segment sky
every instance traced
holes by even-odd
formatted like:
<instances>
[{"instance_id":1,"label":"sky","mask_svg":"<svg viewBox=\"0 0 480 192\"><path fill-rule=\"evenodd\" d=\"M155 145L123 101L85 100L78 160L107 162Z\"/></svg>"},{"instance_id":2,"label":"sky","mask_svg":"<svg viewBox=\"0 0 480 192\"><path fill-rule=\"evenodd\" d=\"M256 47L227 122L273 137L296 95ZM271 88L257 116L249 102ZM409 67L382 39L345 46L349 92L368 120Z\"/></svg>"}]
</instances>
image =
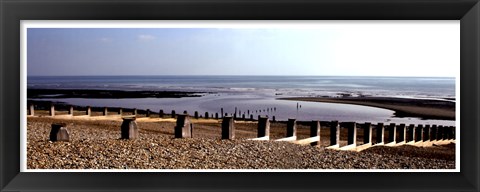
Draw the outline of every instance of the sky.
<instances>
[{"instance_id":1,"label":"sky","mask_svg":"<svg viewBox=\"0 0 480 192\"><path fill-rule=\"evenodd\" d=\"M269 27L268 22L264 25L217 27L210 25L206 27L157 28L137 28L130 26L126 28L47 28L37 27L27 28L26 44L27 76L41 76L106 75L293 75L370 76L422 76L455 77L460 68L460 25L458 21L413 22L334 22L320 23L309 26L282 25Z\"/></svg>"}]
</instances>

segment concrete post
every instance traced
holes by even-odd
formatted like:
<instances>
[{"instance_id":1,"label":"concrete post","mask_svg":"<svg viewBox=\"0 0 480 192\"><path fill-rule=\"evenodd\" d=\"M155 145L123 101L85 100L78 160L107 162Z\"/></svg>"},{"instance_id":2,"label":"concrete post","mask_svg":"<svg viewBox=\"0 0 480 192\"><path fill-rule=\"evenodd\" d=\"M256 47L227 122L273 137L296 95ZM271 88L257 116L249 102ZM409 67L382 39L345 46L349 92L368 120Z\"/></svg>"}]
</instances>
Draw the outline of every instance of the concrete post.
<instances>
[{"instance_id":1,"label":"concrete post","mask_svg":"<svg viewBox=\"0 0 480 192\"><path fill-rule=\"evenodd\" d=\"M107 116L108 114L108 108L106 107L104 107L103 116Z\"/></svg>"},{"instance_id":2,"label":"concrete post","mask_svg":"<svg viewBox=\"0 0 480 192\"><path fill-rule=\"evenodd\" d=\"M146 117L150 117L150 113L151 113L150 109L147 109L146 112Z\"/></svg>"},{"instance_id":3,"label":"concrete post","mask_svg":"<svg viewBox=\"0 0 480 192\"><path fill-rule=\"evenodd\" d=\"M270 124L268 117L259 117L258 124L257 137L260 137L269 136Z\"/></svg>"},{"instance_id":4,"label":"concrete post","mask_svg":"<svg viewBox=\"0 0 480 192\"><path fill-rule=\"evenodd\" d=\"M388 142L390 143L391 142L396 142L396 124L394 123L390 123L389 128Z\"/></svg>"},{"instance_id":5,"label":"concrete post","mask_svg":"<svg viewBox=\"0 0 480 192\"><path fill-rule=\"evenodd\" d=\"M364 126L363 124L364 136L363 142L364 144L371 143L372 143L372 127L370 122L365 122Z\"/></svg>"},{"instance_id":6,"label":"concrete post","mask_svg":"<svg viewBox=\"0 0 480 192\"><path fill-rule=\"evenodd\" d=\"M73 116L74 109L73 106L70 106L69 109L68 114Z\"/></svg>"},{"instance_id":7,"label":"concrete post","mask_svg":"<svg viewBox=\"0 0 480 192\"><path fill-rule=\"evenodd\" d=\"M338 121L332 121L330 127L330 144L331 146L340 144L339 143L340 135L340 126Z\"/></svg>"},{"instance_id":8,"label":"concrete post","mask_svg":"<svg viewBox=\"0 0 480 192\"><path fill-rule=\"evenodd\" d=\"M398 141L396 142L405 142L406 140L407 131L406 129L406 125L402 123L403 124L400 124L398 128L399 128L399 130Z\"/></svg>"},{"instance_id":9,"label":"concrete post","mask_svg":"<svg viewBox=\"0 0 480 192\"><path fill-rule=\"evenodd\" d=\"M348 136L348 140L347 145L350 145L355 144L356 146L356 139L357 135L356 124L355 122L349 122L348 124L347 122Z\"/></svg>"},{"instance_id":10,"label":"concrete post","mask_svg":"<svg viewBox=\"0 0 480 192\"><path fill-rule=\"evenodd\" d=\"M121 115L123 114L123 109L121 108L119 108L118 114Z\"/></svg>"},{"instance_id":11,"label":"concrete post","mask_svg":"<svg viewBox=\"0 0 480 192\"><path fill-rule=\"evenodd\" d=\"M209 117L209 113L207 112L205 112L205 119L208 119Z\"/></svg>"},{"instance_id":12,"label":"concrete post","mask_svg":"<svg viewBox=\"0 0 480 192\"><path fill-rule=\"evenodd\" d=\"M35 115L34 104L30 104L29 109L29 115L34 116Z\"/></svg>"},{"instance_id":13,"label":"concrete post","mask_svg":"<svg viewBox=\"0 0 480 192\"><path fill-rule=\"evenodd\" d=\"M57 141L69 141L69 132L67 128L65 123L53 123L52 125L51 123L50 140L54 142Z\"/></svg>"},{"instance_id":14,"label":"concrete post","mask_svg":"<svg viewBox=\"0 0 480 192\"><path fill-rule=\"evenodd\" d=\"M382 123L378 123L376 127L376 143L383 143L384 141L384 124Z\"/></svg>"},{"instance_id":15,"label":"concrete post","mask_svg":"<svg viewBox=\"0 0 480 192\"><path fill-rule=\"evenodd\" d=\"M54 115L55 117L55 108L53 104L51 104L50 111L49 110L49 115L53 117Z\"/></svg>"},{"instance_id":16,"label":"concrete post","mask_svg":"<svg viewBox=\"0 0 480 192\"><path fill-rule=\"evenodd\" d=\"M317 142L313 142L312 141L311 146L314 146L319 145L320 141L320 121L313 121L311 122L310 133L310 137L314 137L319 136L319 138Z\"/></svg>"},{"instance_id":17,"label":"concrete post","mask_svg":"<svg viewBox=\"0 0 480 192\"><path fill-rule=\"evenodd\" d=\"M124 139L135 139L139 138L138 128L137 125L136 121L136 117L124 117L123 120L121 127L121 138Z\"/></svg>"},{"instance_id":18,"label":"concrete post","mask_svg":"<svg viewBox=\"0 0 480 192\"><path fill-rule=\"evenodd\" d=\"M191 131L192 133L191 127L191 123L190 123L188 114L178 114L175 128L174 133L175 131L175 138L191 138Z\"/></svg>"},{"instance_id":19,"label":"concrete post","mask_svg":"<svg viewBox=\"0 0 480 192\"><path fill-rule=\"evenodd\" d=\"M296 136L296 119L288 119L287 126L287 132L286 137L289 137Z\"/></svg>"},{"instance_id":20,"label":"concrete post","mask_svg":"<svg viewBox=\"0 0 480 192\"><path fill-rule=\"evenodd\" d=\"M422 140L425 141L429 141L430 139L430 125L425 125L425 127L423 129L423 136Z\"/></svg>"},{"instance_id":21,"label":"concrete post","mask_svg":"<svg viewBox=\"0 0 480 192\"><path fill-rule=\"evenodd\" d=\"M171 113L171 117L174 118L176 117L176 113L175 110L172 110Z\"/></svg>"},{"instance_id":22,"label":"concrete post","mask_svg":"<svg viewBox=\"0 0 480 192\"><path fill-rule=\"evenodd\" d=\"M431 126L429 134L430 141L435 141L438 139L436 138L437 124L436 126L435 124Z\"/></svg>"},{"instance_id":23,"label":"concrete post","mask_svg":"<svg viewBox=\"0 0 480 192\"><path fill-rule=\"evenodd\" d=\"M230 140L234 139L235 136L234 121L233 117L229 116L227 116L223 118L222 123L222 139L230 139Z\"/></svg>"},{"instance_id":24,"label":"concrete post","mask_svg":"<svg viewBox=\"0 0 480 192\"><path fill-rule=\"evenodd\" d=\"M415 130L415 126L414 124L410 124L407 131L408 132L407 137L408 135L406 142L415 141L415 134L416 136Z\"/></svg>"},{"instance_id":25,"label":"concrete post","mask_svg":"<svg viewBox=\"0 0 480 192\"><path fill-rule=\"evenodd\" d=\"M423 126L424 125L420 124L416 127L415 132L416 136L415 137L415 142L421 141L423 137Z\"/></svg>"},{"instance_id":26,"label":"concrete post","mask_svg":"<svg viewBox=\"0 0 480 192\"><path fill-rule=\"evenodd\" d=\"M199 118L198 111L195 111L194 114L194 118L197 119Z\"/></svg>"},{"instance_id":27,"label":"concrete post","mask_svg":"<svg viewBox=\"0 0 480 192\"><path fill-rule=\"evenodd\" d=\"M87 106L86 114L87 116L91 116L92 115L91 112L91 107L89 106Z\"/></svg>"},{"instance_id":28,"label":"concrete post","mask_svg":"<svg viewBox=\"0 0 480 192\"><path fill-rule=\"evenodd\" d=\"M164 112L165 111L161 110L159 112L159 118L163 118L164 116Z\"/></svg>"}]
</instances>

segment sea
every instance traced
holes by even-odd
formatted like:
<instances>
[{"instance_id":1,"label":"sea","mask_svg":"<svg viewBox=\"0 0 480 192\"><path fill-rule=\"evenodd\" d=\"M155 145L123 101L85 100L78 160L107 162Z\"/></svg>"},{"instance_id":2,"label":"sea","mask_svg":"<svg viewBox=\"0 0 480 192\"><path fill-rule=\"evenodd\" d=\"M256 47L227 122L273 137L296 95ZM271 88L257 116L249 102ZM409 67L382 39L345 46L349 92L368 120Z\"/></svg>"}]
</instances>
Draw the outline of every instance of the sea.
<instances>
[{"instance_id":1,"label":"sea","mask_svg":"<svg viewBox=\"0 0 480 192\"><path fill-rule=\"evenodd\" d=\"M276 120L285 120L292 118L303 121L317 120L324 121L350 121L380 123L413 123L451 125L455 125L455 121L447 120L435 120L410 117L399 118L394 116L394 111L380 108L346 104L294 101L277 99L287 97L339 97L343 95L354 96L372 96L443 100L455 103L455 78L451 77L364 77L342 76L27 76L27 88L120 90L177 91L202 92L201 97L116 99L69 98L53 99L37 99L68 103L72 105L133 108L155 111L163 110L168 113L172 110L180 113L186 110L191 114L196 111L203 115L206 111L210 114L221 113L222 109L226 113L232 114L237 110L238 117L244 114L248 117L252 114L255 118L259 115L275 116Z\"/></svg>"}]
</instances>

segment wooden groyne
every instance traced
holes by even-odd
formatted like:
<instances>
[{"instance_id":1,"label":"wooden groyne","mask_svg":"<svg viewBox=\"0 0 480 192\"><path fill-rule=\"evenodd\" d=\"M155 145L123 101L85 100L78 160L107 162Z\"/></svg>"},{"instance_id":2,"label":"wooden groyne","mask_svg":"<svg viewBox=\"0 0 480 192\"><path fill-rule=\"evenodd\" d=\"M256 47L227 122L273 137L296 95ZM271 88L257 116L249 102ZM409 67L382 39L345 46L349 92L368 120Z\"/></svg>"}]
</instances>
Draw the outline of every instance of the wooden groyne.
<instances>
[{"instance_id":1,"label":"wooden groyne","mask_svg":"<svg viewBox=\"0 0 480 192\"><path fill-rule=\"evenodd\" d=\"M427 146L447 144L455 141L456 129L454 126L450 126L431 124L401 124L391 123L387 125L383 123L357 122L321 121L315 120L308 122L302 122L302 124L309 124L310 128L310 137L298 140L297 137L297 125L298 123L296 119L289 119L286 123L286 132L285 137L273 140L279 142L289 142L302 145L310 145L315 146L321 143L320 133L325 132L329 133L329 144L327 149L360 151L375 146L390 146L392 147L404 145ZM138 129L142 129L136 123L137 117L141 113L145 115L145 118L156 118L151 115L155 113L149 110L145 110L114 108L110 110L106 107L100 108L93 108L88 106L80 109L85 113L79 112L82 115L75 115L92 118L92 112L101 112L101 116L109 117L116 116L124 120L120 128L121 132L121 138L126 139L139 139ZM217 122L221 122L221 139L235 139L235 126L236 120L251 121L255 121L252 117L252 114L248 120L243 116L236 119L234 115L224 115L221 117L217 114L209 116L208 111L203 118L199 112L195 111L193 118L217 119ZM158 114L158 118L176 118L176 125L174 129L175 138L193 138L194 125L190 120L190 116L186 110L183 114L175 114L174 110L169 116L160 110ZM258 116L256 121L257 125L257 137L248 140L271 140L270 135L270 119L266 116ZM70 136L66 124L58 124L52 124L52 129L50 133L50 140L55 141L70 141ZM63 110L56 110L55 105L51 105L48 111L48 115L53 118L65 116L74 117L74 106L64 107ZM29 116L36 116L34 105L28 106ZM346 138L346 145L344 139L342 142L341 138ZM128 115L123 112L127 111ZM118 113L110 113L116 111ZM363 137L358 138L359 135Z\"/></svg>"}]
</instances>

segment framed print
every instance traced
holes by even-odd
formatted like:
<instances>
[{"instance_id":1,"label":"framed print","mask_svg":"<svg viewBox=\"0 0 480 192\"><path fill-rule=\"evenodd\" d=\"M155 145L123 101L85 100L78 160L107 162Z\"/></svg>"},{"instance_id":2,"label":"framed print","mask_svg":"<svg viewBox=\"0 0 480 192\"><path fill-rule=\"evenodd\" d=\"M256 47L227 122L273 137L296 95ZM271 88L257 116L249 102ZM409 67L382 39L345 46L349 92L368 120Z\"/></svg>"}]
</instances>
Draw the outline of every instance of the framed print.
<instances>
[{"instance_id":1,"label":"framed print","mask_svg":"<svg viewBox=\"0 0 480 192\"><path fill-rule=\"evenodd\" d=\"M475 1L412 1L381 2L275 1L201 1L197 2L141 1L61 1L2 1L2 78L1 83L2 191L39 190L274 190L386 190L413 191L417 190L478 191L478 181L478 40L479 4ZM339 180L350 185L338 185Z\"/></svg>"}]
</instances>

